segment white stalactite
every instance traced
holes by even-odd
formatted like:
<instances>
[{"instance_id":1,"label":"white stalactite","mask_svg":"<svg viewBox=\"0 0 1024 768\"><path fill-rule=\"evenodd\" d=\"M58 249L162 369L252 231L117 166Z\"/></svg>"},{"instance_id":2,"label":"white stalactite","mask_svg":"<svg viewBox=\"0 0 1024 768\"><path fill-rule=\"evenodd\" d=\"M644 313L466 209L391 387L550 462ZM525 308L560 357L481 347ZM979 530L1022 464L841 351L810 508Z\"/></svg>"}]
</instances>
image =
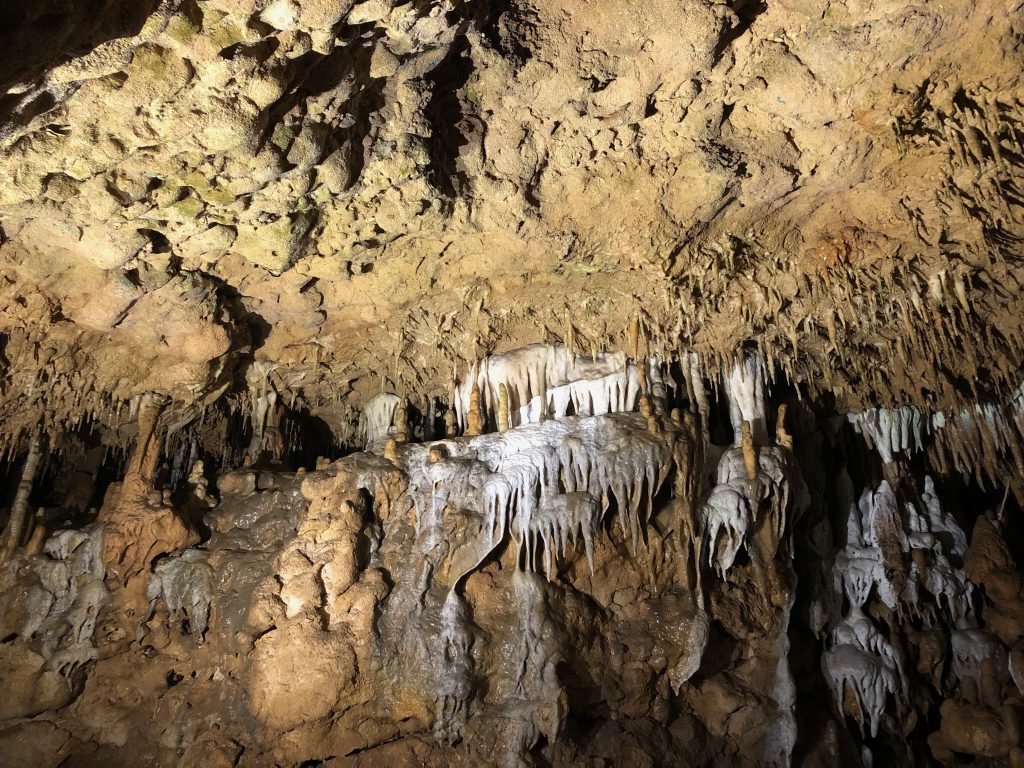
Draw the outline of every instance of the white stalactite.
<instances>
[{"instance_id":1,"label":"white stalactite","mask_svg":"<svg viewBox=\"0 0 1024 768\"><path fill-rule=\"evenodd\" d=\"M388 436L400 401L399 397L391 393L382 392L369 399L364 405L360 418L357 434L357 438L368 448L378 441Z\"/></svg>"},{"instance_id":2,"label":"white stalactite","mask_svg":"<svg viewBox=\"0 0 1024 768\"><path fill-rule=\"evenodd\" d=\"M865 613L870 599L877 598L898 616L916 616L928 627L938 619L937 612L945 615L944 623L957 629L953 633L953 647L963 646L963 664L970 667L976 634L972 599L973 587L960 570L952 568L949 555L961 557L966 550L966 537L953 518L942 510L932 479L927 477L922 495L923 508L906 501L901 510L896 494L885 480L876 491L865 489L856 505L849 502L845 546L837 553L834 564L835 605L841 605L844 594L850 606L846 615L833 622L830 646L822 658L822 667L840 712L853 700L856 704L855 716L865 733L876 736L888 706L903 707L909 686L900 654Z\"/></svg>"},{"instance_id":3,"label":"white stalactite","mask_svg":"<svg viewBox=\"0 0 1024 768\"><path fill-rule=\"evenodd\" d=\"M912 406L902 406L894 408L876 408L848 414L847 418L858 433L864 435L878 452L884 463L892 463L897 453L911 453L921 450L924 446L924 435L929 426L928 418L917 408Z\"/></svg>"},{"instance_id":4,"label":"white stalactite","mask_svg":"<svg viewBox=\"0 0 1024 768\"><path fill-rule=\"evenodd\" d=\"M531 565L536 554L543 550L543 566L550 573L556 559L569 544L582 544L592 565L593 540L614 500L618 525L635 552L640 543L643 523L650 517L652 501L672 467L671 436L651 435L642 416L631 414L614 414L595 417L571 417L522 426L503 433L492 433L467 440L404 446L403 451L411 496L415 504L419 529L425 532L440 525L444 508L478 510L482 517L482 533L494 547L510 532ZM431 446L444 446L444 459L428 461Z\"/></svg>"},{"instance_id":5,"label":"white stalactite","mask_svg":"<svg viewBox=\"0 0 1024 768\"><path fill-rule=\"evenodd\" d=\"M725 391L728 399L730 416L734 432L734 445L739 445L741 437L741 426L744 421L751 423L751 433L756 444L765 445L768 440L764 389L766 374L762 358L756 354L748 354L735 363L730 373L725 378Z\"/></svg>"},{"instance_id":6,"label":"white stalactite","mask_svg":"<svg viewBox=\"0 0 1024 768\"><path fill-rule=\"evenodd\" d=\"M639 397L639 381L635 369L622 353L602 353L592 357L572 354L562 345L535 344L509 352L490 356L479 361L455 389L453 404L461 427L465 428L474 376L481 393L481 403L487 415L498 414L499 386L504 385L508 391L511 426L536 423L548 418L559 418L568 414L570 405L575 415L594 415L633 410Z\"/></svg>"}]
</instances>

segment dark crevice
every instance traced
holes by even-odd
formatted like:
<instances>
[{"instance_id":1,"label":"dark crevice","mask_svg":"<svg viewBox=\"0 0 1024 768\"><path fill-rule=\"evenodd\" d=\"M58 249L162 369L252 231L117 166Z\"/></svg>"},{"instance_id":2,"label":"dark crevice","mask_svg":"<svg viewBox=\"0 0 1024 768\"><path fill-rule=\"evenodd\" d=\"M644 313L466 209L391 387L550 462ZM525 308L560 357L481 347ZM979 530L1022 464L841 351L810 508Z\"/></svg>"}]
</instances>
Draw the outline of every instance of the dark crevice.
<instances>
[{"instance_id":1,"label":"dark crevice","mask_svg":"<svg viewBox=\"0 0 1024 768\"><path fill-rule=\"evenodd\" d=\"M762 14L767 8L767 3L763 0L732 0L731 9L735 14L737 19L736 25L723 31L712 53L712 66L717 65L731 45L749 30L758 16Z\"/></svg>"},{"instance_id":2,"label":"dark crevice","mask_svg":"<svg viewBox=\"0 0 1024 768\"><path fill-rule=\"evenodd\" d=\"M427 179L443 194L452 197L458 194L464 180L458 178L457 164L460 148L468 144L468 136L472 127L467 121L459 93L473 72L473 67L468 40L462 35L452 46L447 57L429 76L432 94L425 110L425 115L432 129L428 147L430 162L427 172Z\"/></svg>"},{"instance_id":3,"label":"dark crevice","mask_svg":"<svg viewBox=\"0 0 1024 768\"><path fill-rule=\"evenodd\" d=\"M353 45L339 47L327 55L312 51L296 59L292 64L295 72L290 89L269 109L267 125L262 142L268 143L282 124L297 130L305 116L305 103L308 99L333 91L347 81L353 83L353 91L348 98L344 111L355 118L349 124L331 128L324 150L325 156L340 148L345 152L351 185L358 179L364 167L369 149L368 141L375 122L376 113L384 106L384 79L372 79L369 75L373 46ZM343 36L354 41L363 32L370 31L371 24L345 28Z\"/></svg>"},{"instance_id":4,"label":"dark crevice","mask_svg":"<svg viewBox=\"0 0 1024 768\"><path fill-rule=\"evenodd\" d=\"M164 234L156 230L147 228L139 228L139 233L145 236L150 242L151 249L154 254L162 254L171 252L170 242Z\"/></svg>"},{"instance_id":5,"label":"dark crevice","mask_svg":"<svg viewBox=\"0 0 1024 768\"><path fill-rule=\"evenodd\" d=\"M158 4L157 0L79 0L72 4L58 0L33 0L33 2L13 2L0 4L0 44L5 55L0 60L0 89L5 91L13 84L33 81L58 64L86 55L100 45L111 40L137 35Z\"/></svg>"},{"instance_id":6,"label":"dark crevice","mask_svg":"<svg viewBox=\"0 0 1024 768\"><path fill-rule=\"evenodd\" d=\"M11 121L23 125L36 116L53 108L59 99L54 93L30 87L41 81L46 72L63 63L84 56L106 42L136 35L157 7L157 0L79 0L72 4L60 0L34 0L30 2L0 2L0 83L0 135L9 132ZM14 85L26 86L11 92Z\"/></svg>"},{"instance_id":7,"label":"dark crevice","mask_svg":"<svg viewBox=\"0 0 1024 768\"><path fill-rule=\"evenodd\" d=\"M460 4L461 17L469 19L488 44L515 67L520 67L532 57L528 42L533 33L534 24L527 14L526 9L517 6L510 0L497 0L487 3L476 3L464 2Z\"/></svg>"}]
</instances>

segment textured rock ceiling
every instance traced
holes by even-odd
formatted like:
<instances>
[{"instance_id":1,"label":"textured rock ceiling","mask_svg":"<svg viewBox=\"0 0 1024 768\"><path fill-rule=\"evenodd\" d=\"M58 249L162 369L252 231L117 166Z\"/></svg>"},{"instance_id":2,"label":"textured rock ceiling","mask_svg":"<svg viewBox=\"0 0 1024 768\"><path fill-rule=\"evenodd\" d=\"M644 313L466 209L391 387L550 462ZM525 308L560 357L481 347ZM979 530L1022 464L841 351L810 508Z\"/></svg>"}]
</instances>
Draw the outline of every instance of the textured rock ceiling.
<instances>
[{"instance_id":1,"label":"textured rock ceiling","mask_svg":"<svg viewBox=\"0 0 1024 768\"><path fill-rule=\"evenodd\" d=\"M25 0L0 7L0 766L344 766L813 765L1024 764L1024 576L1024 298L1024 4L1019 0L412 0Z\"/></svg>"},{"instance_id":2,"label":"textured rock ceiling","mask_svg":"<svg viewBox=\"0 0 1024 768\"><path fill-rule=\"evenodd\" d=\"M6 434L91 413L103 422L129 396L149 391L169 394L181 408L235 396L257 377L323 415L382 387L443 396L467 359L527 341L562 339L576 348L623 348L627 326L638 316L651 351L695 350L710 370L744 344L755 343L796 382L832 391L843 405L1003 398L1017 381L1021 361L1024 103L1020 4L998 0L910 4L893 0L804 1L590 0L389 3L342 0L44 0L6 9L0 19L0 265L5 384L0 412Z\"/></svg>"}]
</instances>

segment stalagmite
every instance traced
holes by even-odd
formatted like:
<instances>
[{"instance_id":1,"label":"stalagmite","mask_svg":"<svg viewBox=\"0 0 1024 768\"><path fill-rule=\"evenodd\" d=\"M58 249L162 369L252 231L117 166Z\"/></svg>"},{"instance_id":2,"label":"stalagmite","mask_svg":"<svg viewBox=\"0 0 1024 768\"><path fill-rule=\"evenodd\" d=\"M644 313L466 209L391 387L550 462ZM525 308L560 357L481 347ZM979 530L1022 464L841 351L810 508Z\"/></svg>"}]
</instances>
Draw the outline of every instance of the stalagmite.
<instances>
[{"instance_id":1,"label":"stalagmite","mask_svg":"<svg viewBox=\"0 0 1024 768\"><path fill-rule=\"evenodd\" d=\"M793 439L791 434L787 431L785 422L786 418L787 408L786 404L780 404L778 408L776 422L776 444L781 447L791 450L793 449Z\"/></svg>"},{"instance_id":2,"label":"stalagmite","mask_svg":"<svg viewBox=\"0 0 1024 768\"><path fill-rule=\"evenodd\" d=\"M45 516L44 511L41 507L36 513L31 534L29 539L25 546L25 555L31 556L40 554L43 550L48 532L44 518Z\"/></svg>"},{"instance_id":3,"label":"stalagmite","mask_svg":"<svg viewBox=\"0 0 1024 768\"><path fill-rule=\"evenodd\" d=\"M247 372L246 378L250 408L250 418L252 433L247 452L247 461L251 464L257 462L267 451L270 459L279 459L284 447L280 427L281 413L278 394L271 379L274 368L271 364L264 362L257 362Z\"/></svg>"},{"instance_id":4,"label":"stalagmite","mask_svg":"<svg viewBox=\"0 0 1024 768\"><path fill-rule=\"evenodd\" d=\"M744 465L747 479L752 482L756 480L758 465L758 452L752 438L750 422L744 421L741 426L741 445Z\"/></svg>"},{"instance_id":5,"label":"stalagmite","mask_svg":"<svg viewBox=\"0 0 1024 768\"><path fill-rule=\"evenodd\" d=\"M499 395L497 417L497 426L499 432L506 432L510 427L510 417L508 391L505 384L499 384Z\"/></svg>"},{"instance_id":6,"label":"stalagmite","mask_svg":"<svg viewBox=\"0 0 1024 768\"><path fill-rule=\"evenodd\" d=\"M399 444L408 443L409 437L408 402L407 398L400 398L396 409L394 418L395 434L395 442Z\"/></svg>"},{"instance_id":7,"label":"stalagmite","mask_svg":"<svg viewBox=\"0 0 1024 768\"><path fill-rule=\"evenodd\" d=\"M457 419L454 410L450 409L446 411L444 419L445 427L445 437L450 438L456 437L458 433L458 426Z\"/></svg>"},{"instance_id":8,"label":"stalagmite","mask_svg":"<svg viewBox=\"0 0 1024 768\"><path fill-rule=\"evenodd\" d=\"M847 706L846 691L853 692L856 709L848 712L874 736L878 735L884 713L894 701L897 711L906 704L909 683L899 651L882 635L865 612L871 600L878 600L896 612L898 626L911 616L924 616L927 622L934 621L938 613L944 614L957 630L953 634L954 654L960 637L972 636L970 628L974 622L970 583L954 574L946 554L964 553L963 531L942 513L931 478L926 478L922 499L926 508L922 510L909 501L905 503L905 516L899 513L894 492L884 480L874 494L866 490L857 506L850 505L846 548L835 560L835 581L851 605L848 615L833 627L833 645L821 662L840 710ZM895 629L891 620L887 631Z\"/></svg>"},{"instance_id":9,"label":"stalagmite","mask_svg":"<svg viewBox=\"0 0 1024 768\"><path fill-rule=\"evenodd\" d=\"M155 558L195 540L195 535L162 499L163 495L154 486L155 472L160 458L161 442L158 431L161 413L166 405L166 397L156 393L148 393L140 397L137 407L137 438L116 500L102 509L99 518L104 524L103 543L103 560L108 576L125 588L114 595L123 616L129 617L136 612L144 585L142 577Z\"/></svg>"}]
</instances>

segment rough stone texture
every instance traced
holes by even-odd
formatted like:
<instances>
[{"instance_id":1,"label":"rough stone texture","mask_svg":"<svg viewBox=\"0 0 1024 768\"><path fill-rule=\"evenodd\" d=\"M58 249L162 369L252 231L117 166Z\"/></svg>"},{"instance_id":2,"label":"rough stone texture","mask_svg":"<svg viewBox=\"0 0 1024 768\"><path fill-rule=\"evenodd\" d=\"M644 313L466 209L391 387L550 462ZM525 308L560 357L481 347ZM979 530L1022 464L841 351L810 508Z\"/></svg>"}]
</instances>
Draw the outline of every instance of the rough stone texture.
<instances>
[{"instance_id":1,"label":"rough stone texture","mask_svg":"<svg viewBox=\"0 0 1024 768\"><path fill-rule=\"evenodd\" d=\"M0 477L0 518L6 521L0 577L0 763L14 765L805 765L1020 764L1024 683L1020 512L1024 502L1024 57L1024 14L1007 0L909 4L895 0L364 0L38 0L0 9Z\"/></svg>"},{"instance_id":2,"label":"rough stone texture","mask_svg":"<svg viewBox=\"0 0 1024 768\"><path fill-rule=\"evenodd\" d=\"M522 450L521 430L443 443L453 458L432 458L422 445L400 447L394 461L359 453L314 473L246 480L244 474L221 477L222 500L210 517L214 533L201 549L188 549L157 564L150 581L151 615L139 617L136 641L128 649L107 644L80 694L54 721L74 735L69 746L53 741L52 761L66 748L78 764L114 764L131 754L198 765L225 758L231 765L292 764L352 756L399 740L408 751L426 750L429 763L518 765L540 754L562 765L597 758L662 762L699 728L709 741L701 755L756 755L771 763L786 762L795 734L789 700L777 701L779 664L786 668L784 635L788 618L787 559L771 565L769 592L740 575L740 594L715 594L710 606L732 632L749 636L750 656L739 663L735 678L712 676L693 688L685 682L697 673L709 630L701 593L680 580L698 551L671 521L690 513L680 498L659 513L669 528L645 527L643 542L631 542L624 516L641 513L628 470L597 468L635 439L669 469L673 445L683 452L695 435L669 425L657 436L646 435L640 415L592 416L543 428L542 435L559 429L598 430L613 442L592 444L591 483L611 483L620 523L600 526L591 547L593 572L581 540L561 546L545 532L528 546L545 552L531 557L515 533L529 485L494 530L482 495L464 484L468 478L497 477L500 452ZM43 701L7 717L26 717L64 704ZM526 449L556 457L562 443ZM13 656L8 661L26 674L36 667ZM124 600L132 596L115 578L109 587ZM772 716L790 724L779 741ZM216 716L218 736L200 724ZM423 496L423 481L438 484ZM679 706L693 711L680 722ZM180 566L181 579L164 576Z\"/></svg>"},{"instance_id":3,"label":"rough stone texture","mask_svg":"<svg viewBox=\"0 0 1024 768\"><path fill-rule=\"evenodd\" d=\"M274 384L337 426L349 387L365 398L380 376L419 393L445 394L453 366L479 353L544 336L615 349L638 313L654 346L665 352L691 348L710 364L754 337L795 380L830 391L847 404L937 401L942 407L1008 392L1020 366L1021 106L1020 16L998 0L922 6L886 0L744 2L449 2L165 0L141 4L106 0L90 8L49 0L6 11L0 116L0 245L9 385L0 417L16 432L40 417L57 426L86 409L109 423L123 398L150 390L172 395L179 408L222 395L234 372L254 359L275 367Z\"/></svg>"}]
</instances>

